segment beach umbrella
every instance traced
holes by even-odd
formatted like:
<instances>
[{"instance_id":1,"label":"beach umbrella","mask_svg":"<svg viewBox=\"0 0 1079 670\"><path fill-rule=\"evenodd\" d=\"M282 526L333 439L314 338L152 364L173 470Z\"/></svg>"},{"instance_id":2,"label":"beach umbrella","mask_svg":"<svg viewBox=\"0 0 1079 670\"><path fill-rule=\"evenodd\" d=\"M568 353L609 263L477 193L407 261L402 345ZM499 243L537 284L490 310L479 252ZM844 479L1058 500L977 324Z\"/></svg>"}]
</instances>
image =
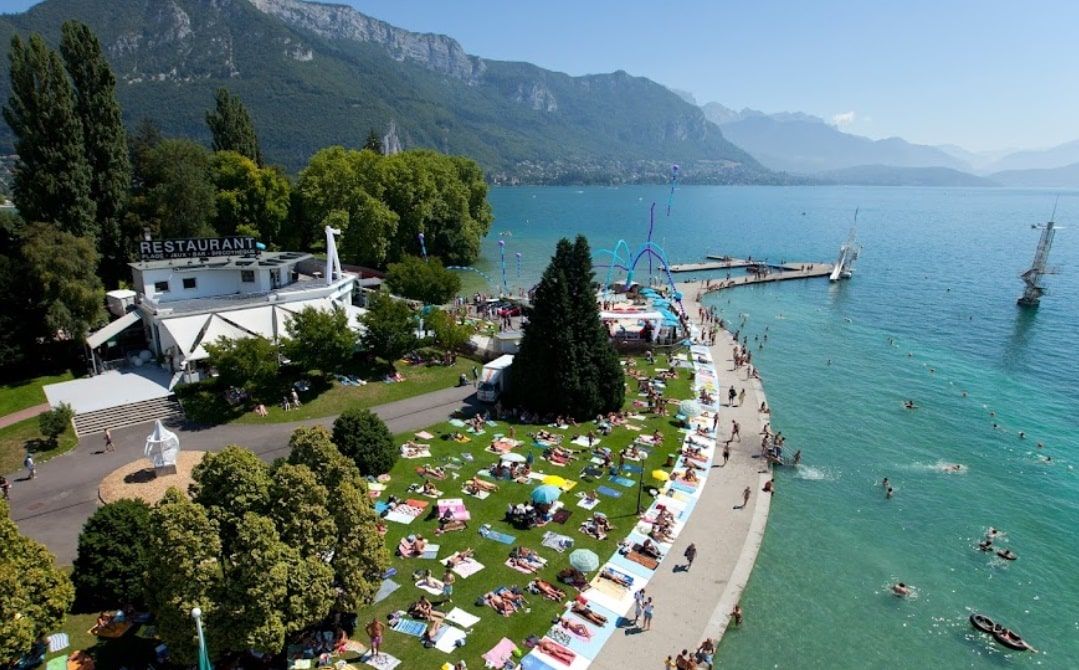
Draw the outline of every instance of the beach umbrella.
<instances>
[{"instance_id":1,"label":"beach umbrella","mask_svg":"<svg viewBox=\"0 0 1079 670\"><path fill-rule=\"evenodd\" d=\"M522 463L526 461L526 457L524 455L513 452L507 452L500 457L501 462L516 463Z\"/></svg>"},{"instance_id":2,"label":"beach umbrella","mask_svg":"<svg viewBox=\"0 0 1079 670\"><path fill-rule=\"evenodd\" d=\"M557 475L548 475L543 478L542 482L547 485L554 486L560 488L560 489L568 483L568 481L562 477Z\"/></svg>"},{"instance_id":3,"label":"beach umbrella","mask_svg":"<svg viewBox=\"0 0 1079 670\"><path fill-rule=\"evenodd\" d=\"M593 551L585 549L578 549L571 553L569 557L569 562L572 567L582 572L588 572L595 571L599 566L599 557Z\"/></svg>"},{"instance_id":4,"label":"beach umbrella","mask_svg":"<svg viewBox=\"0 0 1079 670\"><path fill-rule=\"evenodd\" d=\"M702 410L700 405L696 400L690 399L682 401L679 405L679 413L689 418L693 418L701 414Z\"/></svg>"},{"instance_id":5,"label":"beach umbrella","mask_svg":"<svg viewBox=\"0 0 1079 670\"><path fill-rule=\"evenodd\" d=\"M670 480L670 475L665 471L660 469L652 470L652 477L658 481L664 482Z\"/></svg>"},{"instance_id":6,"label":"beach umbrella","mask_svg":"<svg viewBox=\"0 0 1079 670\"><path fill-rule=\"evenodd\" d=\"M559 498L561 494L561 490L557 487L549 485L542 485L535 488L531 494L531 502L541 504L548 504L552 503Z\"/></svg>"}]
</instances>

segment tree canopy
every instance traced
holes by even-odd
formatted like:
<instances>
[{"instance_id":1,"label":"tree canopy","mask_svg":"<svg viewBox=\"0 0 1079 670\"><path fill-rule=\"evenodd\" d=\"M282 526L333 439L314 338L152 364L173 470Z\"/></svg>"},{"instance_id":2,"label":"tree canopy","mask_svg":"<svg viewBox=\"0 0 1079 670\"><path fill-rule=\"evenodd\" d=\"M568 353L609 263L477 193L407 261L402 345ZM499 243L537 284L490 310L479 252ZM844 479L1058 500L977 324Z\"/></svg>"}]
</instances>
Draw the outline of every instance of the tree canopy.
<instances>
[{"instance_id":1,"label":"tree canopy","mask_svg":"<svg viewBox=\"0 0 1079 670\"><path fill-rule=\"evenodd\" d=\"M9 514L9 508L6 500L0 500L0 660L17 659L30 650L33 643L59 628L73 600L74 590L68 577L56 567L53 556L43 545L20 534Z\"/></svg>"},{"instance_id":2,"label":"tree canopy","mask_svg":"<svg viewBox=\"0 0 1079 670\"><path fill-rule=\"evenodd\" d=\"M591 253L586 238L578 236L574 245L564 238L558 243L555 254L538 284L519 350L514 360L512 398L518 403L535 411L568 415L580 418L594 417L597 413L619 410L624 402L624 377L618 357L600 320L593 285Z\"/></svg>"},{"instance_id":3,"label":"tree canopy","mask_svg":"<svg viewBox=\"0 0 1079 670\"><path fill-rule=\"evenodd\" d=\"M367 312L362 318L365 329L361 338L362 346L369 354L381 359L391 365L402 356L415 348L417 341L415 333L416 319L412 309L404 302L384 293L374 293L369 299Z\"/></svg>"},{"instance_id":4,"label":"tree canopy","mask_svg":"<svg viewBox=\"0 0 1079 670\"><path fill-rule=\"evenodd\" d=\"M290 184L286 175L275 167L260 168L252 159L233 151L219 151L213 154L210 164L210 179L215 191L215 214L212 226L218 235L249 234L269 246L276 246L279 240L282 227L288 219L290 202Z\"/></svg>"},{"instance_id":5,"label":"tree canopy","mask_svg":"<svg viewBox=\"0 0 1079 670\"><path fill-rule=\"evenodd\" d=\"M23 234L22 256L25 262L24 269L31 281L37 315L37 322L44 325L42 336L50 338L59 337L80 341L92 330L105 322L104 289L97 273L98 257L91 238L79 237L48 224L38 223L27 227Z\"/></svg>"},{"instance_id":6,"label":"tree canopy","mask_svg":"<svg viewBox=\"0 0 1079 670\"><path fill-rule=\"evenodd\" d=\"M460 291L461 285L460 277L444 267L440 259L432 257L426 261L419 257L409 255L398 262L389 264L385 280L391 291L398 295L428 304L439 305L447 303Z\"/></svg>"},{"instance_id":7,"label":"tree canopy","mask_svg":"<svg viewBox=\"0 0 1079 670\"><path fill-rule=\"evenodd\" d=\"M177 238L211 236L215 234L213 224L216 214L216 195L210 172L211 153L202 146L189 140L175 139L162 139L136 153L135 173L137 186L130 205L134 218L128 225L140 234L145 227L157 238Z\"/></svg>"},{"instance_id":8,"label":"tree canopy","mask_svg":"<svg viewBox=\"0 0 1079 670\"><path fill-rule=\"evenodd\" d=\"M82 607L92 609L115 609L129 603L139 606L145 605L143 581L147 566L147 556L150 534L151 507L140 500L124 499L99 507L84 525L79 535L77 555L72 576L77 600Z\"/></svg>"},{"instance_id":9,"label":"tree canopy","mask_svg":"<svg viewBox=\"0 0 1079 670\"><path fill-rule=\"evenodd\" d=\"M205 344L204 347L209 355L209 363L216 368L223 383L227 385L245 389L253 396L264 396L272 390L275 384L280 366L277 345L264 338L258 337L235 339L222 338L215 342Z\"/></svg>"},{"instance_id":10,"label":"tree canopy","mask_svg":"<svg viewBox=\"0 0 1079 670\"><path fill-rule=\"evenodd\" d=\"M215 109L206 113L206 121L212 135L212 146L215 151L230 151L238 153L261 165L262 159L254 124L246 108L238 97L231 95L227 89L219 88L215 94Z\"/></svg>"},{"instance_id":11,"label":"tree canopy","mask_svg":"<svg viewBox=\"0 0 1079 670\"><path fill-rule=\"evenodd\" d=\"M324 373L337 372L353 357L359 336L349 327L349 318L343 309L336 308L327 312L308 306L292 317L285 326L288 336L281 347L287 357L306 371L318 370Z\"/></svg>"},{"instance_id":12,"label":"tree canopy","mask_svg":"<svg viewBox=\"0 0 1079 670\"><path fill-rule=\"evenodd\" d=\"M398 459L399 451L387 426L376 414L365 408L348 408L333 423L333 442L341 452L354 462L362 476L376 476L388 473Z\"/></svg>"}]
</instances>

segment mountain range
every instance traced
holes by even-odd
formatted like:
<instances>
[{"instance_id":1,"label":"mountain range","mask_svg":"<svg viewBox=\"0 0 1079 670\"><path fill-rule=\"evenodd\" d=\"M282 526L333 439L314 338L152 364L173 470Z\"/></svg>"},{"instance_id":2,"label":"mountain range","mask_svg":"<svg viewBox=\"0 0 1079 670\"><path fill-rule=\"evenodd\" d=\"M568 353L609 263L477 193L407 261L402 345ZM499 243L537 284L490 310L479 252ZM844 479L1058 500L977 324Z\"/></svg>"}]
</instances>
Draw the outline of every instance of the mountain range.
<instances>
[{"instance_id":1,"label":"mountain range","mask_svg":"<svg viewBox=\"0 0 1079 670\"><path fill-rule=\"evenodd\" d=\"M393 123L403 148L426 147L473 156L495 181L568 182L654 181L669 178L672 163L679 163L687 180L711 183L779 183L790 179L762 167L751 155L726 140L717 126L706 119L703 111L653 81L622 72L574 77L525 63L491 60L467 54L457 41L443 35L414 33L371 18L347 6L290 0L45 0L22 14L0 16L0 38L5 45L13 34L41 33L55 45L63 20L78 19L94 29L118 78L118 94L128 125L149 117L166 133L207 140L204 116L218 87L226 87L244 101L257 125L266 158L293 171L303 166L314 151L330 144L360 145L371 129L383 132ZM0 151L10 152L12 139L6 125L0 132ZM8 97L8 77L1 77L0 98Z\"/></svg>"}]
</instances>

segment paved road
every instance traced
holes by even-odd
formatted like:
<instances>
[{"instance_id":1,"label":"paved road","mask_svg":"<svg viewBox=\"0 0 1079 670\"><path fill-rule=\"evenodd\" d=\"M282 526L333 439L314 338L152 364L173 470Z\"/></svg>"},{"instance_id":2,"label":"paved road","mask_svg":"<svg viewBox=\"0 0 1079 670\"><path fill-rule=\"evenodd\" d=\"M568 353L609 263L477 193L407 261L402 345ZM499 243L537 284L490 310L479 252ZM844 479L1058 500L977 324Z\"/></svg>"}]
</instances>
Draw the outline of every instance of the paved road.
<instances>
[{"instance_id":1,"label":"paved road","mask_svg":"<svg viewBox=\"0 0 1079 670\"><path fill-rule=\"evenodd\" d=\"M746 367L734 370L732 353L734 344L731 334L721 330L712 349L721 401L717 451L713 466L699 500L687 524L645 590L654 599L655 613L651 631L643 632L634 627L623 627L611 638L591 667L597 670L623 670L627 668L660 668L667 655L676 656L683 648L693 652L705 637L720 638L726 630L729 614L746 585L762 539L770 505L769 494L760 491L769 476L759 458L760 431L768 417L757 411L765 396L759 381L746 378ZM741 439L733 441L729 464L722 466L722 444L730 434L731 419L739 422ZM696 285L679 284L688 315L697 316ZM697 546L697 555L690 572L675 571L675 567L684 564L683 553L690 542ZM726 388L746 389L745 403L732 407L726 406ZM742 510L742 490L748 485L752 493L748 505ZM752 611L745 614L751 621Z\"/></svg>"},{"instance_id":2,"label":"paved road","mask_svg":"<svg viewBox=\"0 0 1079 670\"><path fill-rule=\"evenodd\" d=\"M44 543L56 556L60 564L69 564L75 559L78 535L83 524L98 506L97 487L102 478L119 466L142 457L149 424L113 430L115 453L104 453L102 434L90 435L83 439L74 450L38 466L37 479L26 480L24 471L15 476L11 494L12 516L23 533ZM306 425L330 425L335 417L291 423L219 426L211 428L186 427L176 429L183 450L216 451L231 443L247 447L267 461L286 455L289 436L295 428ZM477 406L472 387L444 389L372 408L395 434L409 432L444 421L455 410Z\"/></svg>"}]
</instances>

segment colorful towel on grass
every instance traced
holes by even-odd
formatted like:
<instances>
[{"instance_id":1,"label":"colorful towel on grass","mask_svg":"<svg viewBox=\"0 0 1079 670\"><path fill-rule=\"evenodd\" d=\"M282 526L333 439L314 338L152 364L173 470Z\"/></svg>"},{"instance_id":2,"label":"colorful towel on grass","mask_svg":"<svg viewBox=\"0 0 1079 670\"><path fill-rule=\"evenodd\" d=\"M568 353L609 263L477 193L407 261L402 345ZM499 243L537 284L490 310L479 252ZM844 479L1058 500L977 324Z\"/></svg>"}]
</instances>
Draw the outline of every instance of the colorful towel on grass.
<instances>
[{"instance_id":1,"label":"colorful towel on grass","mask_svg":"<svg viewBox=\"0 0 1079 670\"><path fill-rule=\"evenodd\" d=\"M465 632L453 626L443 625L433 639L435 648L445 653L451 653L457 649L459 641L462 645L466 637Z\"/></svg>"},{"instance_id":2,"label":"colorful towel on grass","mask_svg":"<svg viewBox=\"0 0 1079 670\"><path fill-rule=\"evenodd\" d=\"M524 574L533 574L545 567L547 563L546 559L536 557L540 560L532 561L516 561L512 558L508 558L503 565Z\"/></svg>"},{"instance_id":3,"label":"colorful towel on grass","mask_svg":"<svg viewBox=\"0 0 1079 670\"><path fill-rule=\"evenodd\" d=\"M510 545L517 541L515 537L486 527L481 527L479 531L484 538L505 544Z\"/></svg>"},{"instance_id":4,"label":"colorful towel on grass","mask_svg":"<svg viewBox=\"0 0 1079 670\"><path fill-rule=\"evenodd\" d=\"M589 499L582 496L576 505L587 510L593 510L599 503L601 501L597 498Z\"/></svg>"},{"instance_id":5,"label":"colorful towel on grass","mask_svg":"<svg viewBox=\"0 0 1079 670\"><path fill-rule=\"evenodd\" d=\"M427 627L427 623L423 621L402 617L391 629L397 632L417 637L422 637Z\"/></svg>"},{"instance_id":6,"label":"colorful towel on grass","mask_svg":"<svg viewBox=\"0 0 1079 670\"><path fill-rule=\"evenodd\" d=\"M494 668L503 668L507 662L518 649L516 645L510 639L503 637L494 647L481 657Z\"/></svg>"},{"instance_id":7,"label":"colorful towel on grass","mask_svg":"<svg viewBox=\"0 0 1079 670\"><path fill-rule=\"evenodd\" d=\"M554 513L552 517L552 521L559 524L564 524L569 519L572 514L572 510L565 509L561 509Z\"/></svg>"},{"instance_id":8,"label":"colorful towel on grass","mask_svg":"<svg viewBox=\"0 0 1079 670\"><path fill-rule=\"evenodd\" d=\"M378 670L394 670L402 661L384 652L380 652L377 656L370 655L362 661L367 665L374 667Z\"/></svg>"},{"instance_id":9,"label":"colorful towel on grass","mask_svg":"<svg viewBox=\"0 0 1079 670\"><path fill-rule=\"evenodd\" d=\"M608 497L612 497L616 498L621 497L622 493L620 491L604 486L600 486L597 490L598 494L604 495Z\"/></svg>"},{"instance_id":10,"label":"colorful towel on grass","mask_svg":"<svg viewBox=\"0 0 1079 670\"><path fill-rule=\"evenodd\" d=\"M449 424L455 427L465 427L466 423L462 420L458 419L450 419Z\"/></svg>"},{"instance_id":11,"label":"colorful towel on grass","mask_svg":"<svg viewBox=\"0 0 1079 670\"><path fill-rule=\"evenodd\" d=\"M51 634L47 639L48 643L48 649L50 653L61 651L69 646L70 642L68 634L64 633Z\"/></svg>"},{"instance_id":12,"label":"colorful towel on grass","mask_svg":"<svg viewBox=\"0 0 1079 670\"><path fill-rule=\"evenodd\" d=\"M574 546L574 539L568 536L548 531L542 537L541 545L555 550L561 553Z\"/></svg>"},{"instance_id":13,"label":"colorful towel on grass","mask_svg":"<svg viewBox=\"0 0 1079 670\"><path fill-rule=\"evenodd\" d=\"M480 617L471 614L459 608L456 607L445 616L445 621L451 623L458 625L465 629L470 629L480 621Z\"/></svg>"},{"instance_id":14,"label":"colorful towel on grass","mask_svg":"<svg viewBox=\"0 0 1079 670\"><path fill-rule=\"evenodd\" d=\"M374 597L374 603L377 603L386 598L399 588L400 588L400 585L389 579L384 579Z\"/></svg>"},{"instance_id":15,"label":"colorful towel on grass","mask_svg":"<svg viewBox=\"0 0 1079 670\"><path fill-rule=\"evenodd\" d=\"M611 481L621 486L626 487L630 487L634 486L637 482L632 479L627 478L615 475L611 477Z\"/></svg>"},{"instance_id":16,"label":"colorful towel on grass","mask_svg":"<svg viewBox=\"0 0 1079 670\"><path fill-rule=\"evenodd\" d=\"M622 469L622 473L627 473L638 474L643 472L643 467L638 465L632 464L623 464Z\"/></svg>"},{"instance_id":17,"label":"colorful towel on grass","mask_svg":"<svg viewBox=\"0 0 1079 670\"><path fill-rule=\"evenodd\" d=\"M467 558L453 565L451 570L462 578L466 578L483 570L485 566L472 558ZM458 556L457 552L440 562L449 568L450 560Z\"/></svg>"}]
</instances>

